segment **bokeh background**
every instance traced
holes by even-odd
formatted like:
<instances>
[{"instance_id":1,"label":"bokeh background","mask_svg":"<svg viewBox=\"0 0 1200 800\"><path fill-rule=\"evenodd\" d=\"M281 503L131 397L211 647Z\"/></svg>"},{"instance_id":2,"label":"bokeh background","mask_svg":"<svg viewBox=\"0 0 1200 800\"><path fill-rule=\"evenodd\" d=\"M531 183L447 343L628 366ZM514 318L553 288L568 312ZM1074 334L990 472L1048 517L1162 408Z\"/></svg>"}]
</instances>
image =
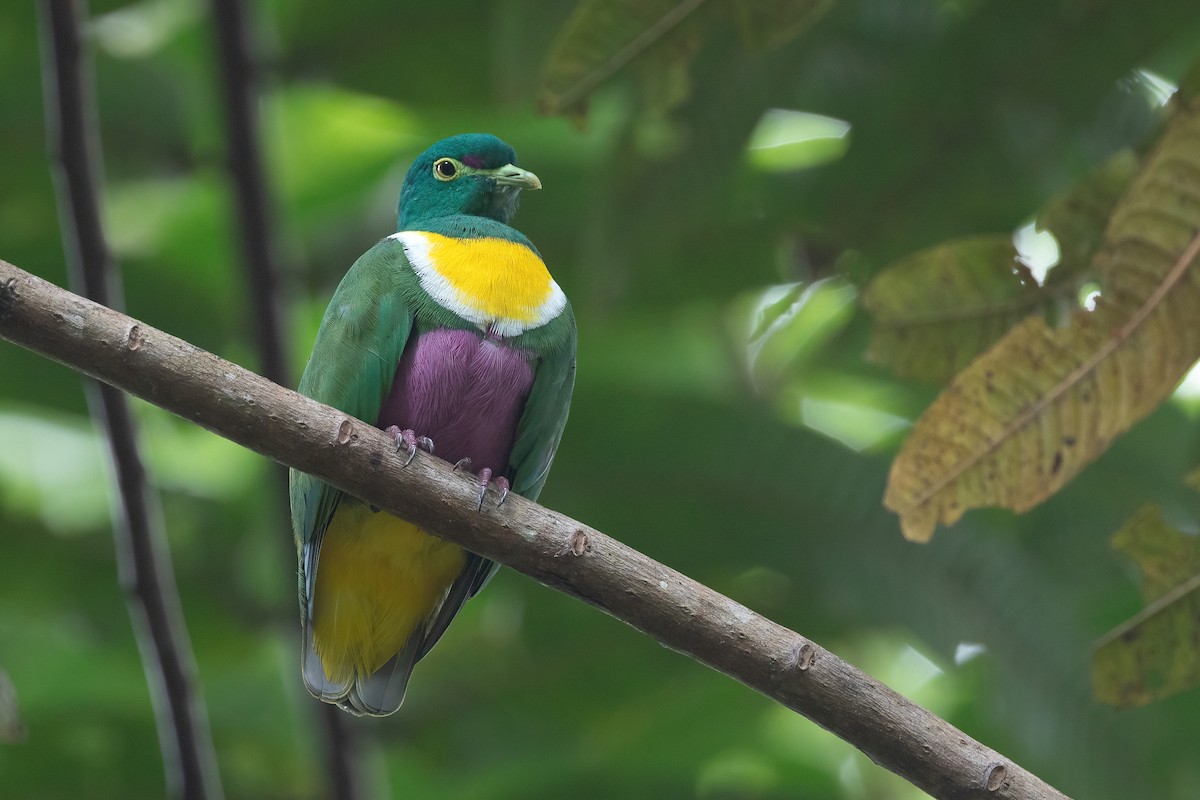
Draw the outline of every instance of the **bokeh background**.
<instances>
[{"instance_id":1,"label":"bokeh background","mask_svg":"<svg viewBox=\"0 0 1200 800\"><path fill-rule=\"evenodd\" d=\"M1172 522L1195 530L1199 506L1178 481L1199 455L1200 381L1190 381L1062 493L1028 515L977 511L926 546L906 543L880 501L891 456L936 387L901 381L863 359L872 324L855 302L863 281L894 259L953 236L1012 231L1033 259L1048 246L1029 227L1038 206L1106 157L1153 134L1172 86L1200 54L1200 17L1193 1L842 0L810 28L767 48L729 24L698 27L687 63L621 73L592 96L586 119L538 114L543 65L573 6L523 0L418 2L275 0L252 5L267 86L260 109L284 274L290 368L299 375L325 303L349 263L394 227L395 199L409 160L433 140L461 131L491 131L510 141L547 188L525 196L516 224L536 242L580 319L578 384L570 423L542 502L585 521L823 644L1078 798L1190 798L1200 793L1197 691L1142 709L1115 712L1090 699L1091 642L1139 608L1136 572L1108 547L1108 538L1142 502L1160 502ZM472 798L919 798L922 794L812 724L588 607L503 570L417 670L404 709L387 720L349 721L358 762L373 796ZM160 798L164 777L150 700L114 565L107 452L88 416L78 375L10 345L0 344L0 665L19 701L21 727L0 744L0 797ZM255 369L254 312L235 238L212 24L201 0L92 0L88 41L94 52L103 151L105 217L131 315ZM299 681L294 569L274 464L152 407L135 404L229 798L318 798L328 791L316 712ZM67 278L46 148L34 3L0 4L0 257L62 285ZM787 334L766 348L747 344L765 314L787 300Z\"/></svg>"}]
</instances>

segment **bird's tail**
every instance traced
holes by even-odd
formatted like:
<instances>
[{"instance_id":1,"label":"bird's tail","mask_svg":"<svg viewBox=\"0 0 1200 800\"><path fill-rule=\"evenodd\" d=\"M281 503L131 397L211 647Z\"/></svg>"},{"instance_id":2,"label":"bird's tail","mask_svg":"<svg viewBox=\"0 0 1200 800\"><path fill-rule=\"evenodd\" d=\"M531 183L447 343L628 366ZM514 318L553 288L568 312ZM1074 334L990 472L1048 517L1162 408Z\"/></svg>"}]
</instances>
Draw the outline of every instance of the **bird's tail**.
<instances>
[{"instance_id":1,"label":"bird's tail","mask_svg":"<svg viewBox=\"0 0 1200 800\"><path fill-rule=\"evenodd\" d=\"M359 716L387 716L397 711L403 702L410 676L421 652L423 637L410 637L401 650L373 673L362 675L356 674L342 682L331 680L326 674L324 666L314 646L311 625L306 625L304 651L302 657L302 672L305 686L313 696L325 702L335 704L347 712Z\"/></svg>"},{"instance_id":2,"label":"bird's tail","mask_svg":"<svg viewBox=\"0 0 1200 800\"><path fill-rule=\"evenodd\" d=\"M425 654L464 599L462 585L467 556L459 547L428 535L410 523L357 502L342 502L334 513L324 535L304 544L301 551L304 641L302 672L307 689L318 699L338 705L351 713L380 716L394 713L401 704L414 665Z\"/></svg>"}]
</instances>

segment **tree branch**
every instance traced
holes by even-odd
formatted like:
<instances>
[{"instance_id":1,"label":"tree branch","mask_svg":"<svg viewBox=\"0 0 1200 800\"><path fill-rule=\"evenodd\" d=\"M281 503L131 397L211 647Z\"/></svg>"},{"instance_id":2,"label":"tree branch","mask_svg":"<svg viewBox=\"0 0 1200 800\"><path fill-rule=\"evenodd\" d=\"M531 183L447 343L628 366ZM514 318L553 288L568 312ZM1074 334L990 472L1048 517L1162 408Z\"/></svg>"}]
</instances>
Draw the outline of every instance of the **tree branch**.
<instances>
[{"instance_id":1,"label":"tree branch","mask_svg":"<svg viewBox=\"0 0 1200 800\"><path fill-rule=\"evenodd\" d=\"M262 454L309 473L466 548L518 570L555 589L584 600L673 648L784 704L861 749L873 760L937 798L1064 800L1065 796L1032 774L808 640L580 522L514 495L499 509L475 510L477 483L438 459L421 454L405 469L390 438L372 426L295 393L165 333L78 297L0 260L0 336L141 397Z\"/></svg>"},{"instance_id":2,"label":"tree branch","mask_svg":"<svg viewBox=\"0 0 1200 800\"><path fill-rule=\"evenodd\" d=\"M119 508L113 519L114 541L119 575L151 693L169 793L189 799L222 797L205 710L195 687L195 666L174 581L156 496L147 486L132 415L126 397L113 386L85 381L91 415L105 430L115 470ZM81 38L76 0L45 0L40 6L49 146L52 154L64 243L73 283L102 304L121 294L101 223L96 177L99 162L90 80Z\"/></svg>"}]
</instances>

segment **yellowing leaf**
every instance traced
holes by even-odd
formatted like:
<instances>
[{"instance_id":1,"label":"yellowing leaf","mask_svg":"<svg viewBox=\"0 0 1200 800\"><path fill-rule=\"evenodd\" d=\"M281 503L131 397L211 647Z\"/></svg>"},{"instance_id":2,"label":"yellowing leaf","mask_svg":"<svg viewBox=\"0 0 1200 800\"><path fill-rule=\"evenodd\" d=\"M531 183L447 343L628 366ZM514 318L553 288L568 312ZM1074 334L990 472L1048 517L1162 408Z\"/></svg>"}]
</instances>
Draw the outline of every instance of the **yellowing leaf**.
<instances>
[{"instance_id":1,"label":"yellowing leaf","mask_svg":"<svg viewBox=\"0 0 1200 800\"><path fill-rule=\"evenodd\" d=\"M1016 323L1046 303L1046 295L1018 258L1010 236L994 235L960 239L937 245L902 259L880 273L864 290L863 305L876 321L867 355L869 360L890 367L902 377L942 382L949 379L995 342Z\"/></svg>"},{"instance_id":2,"label":"yellowing leaf","mask_svg":"<svg viewBox=\"0 0 1200 800\"><path fill-rule=\"evenodd\" d=\"M922 416L894 462L884 502L900 516L906 538L927 541L938 523L954 524L969 507L1000 506L1022 512L1049 497L1108 447L1109 443L1160 404L1200 356L1200 270L1195 265L1200 235L1200 106L1195 102L1177 113L1136 180L1113 213L1103 245L1093 263L1105 286L1093 312L1076 311L1061 329L1052 329L1038 316L1025 320L962 372Z\"/></svg>"},{"instance_id":3,"label":"yellowing leaf","mask_svg":"<svg viewBox=\"0 0 1200 800\"><path fill-rule=\"evenodd\" d=\"M1200 467L1194 469L1185 475L1183 481L1185 485L1197 491L1200 491Z\"/></svg>"},{"instance_id":4,"label":"yellowing leaf","mask_svg":"<svg viewBox=\"0 0 1200 800\"><path fill-rule=\"evenodd\" d=\"M744 39L749 46L757 48L771 48L787 42L804 32L827 10L834 4L834 0L738 0L735 5L735 13Z\"/></svg>"},{"instance_id":5,"label":"yellowing leaf","mask_svg":"<svg viewBox=\"0 0 1200 800\"><path fill-rule=\"evenodd\" d=\"M1088 173L1066 191L1049 200L1038 217L1038 227L1055 234L1061 257L1041 287L1018 258L1009 235L975 236L943 243L906 257L882 270L864 292L863 303L876 322L867 356L871 361L889 367L902 377L942 383L949 380L1029 314L1051 312L1074 292L1077 280L1099 246L1112 210L1137 173L1138 159L1132 152L1123 151Z\"/></svg>"},{"instance_id":6,"label":"yellowing leaf","mask_svg":"<svg viewBox=\"0 0 1200 800\"><path fill-rule=\"evenodd\" d=\"M1148 506L1138 511L1113 537L1112 545L1136 562L1142 573L1145 607L1143 611L1106 635L1097 644L1093 659L1093 691L1098 700L1118 706L1143 705L1200 683L1200 650L1195 643L1200 640L1200 538L1184 534L1167 524L1156 507Z\"/></svg>"},{"instance_id":7,"label":"yellowing leaf","mask_svg":"<svg viewBox=\"0 0 1200 800\"><path fill-rule=\"evenodd\" d=\"M637 73L643 97L649 107L662 112L681 102L689 92L688 70L706 34L723 29L733 17L741 28L743 39L750 47L774 47L804 32L835 0L725 0L708 4L713 10L702 9L706 0L582 0L552 44L543 71L538 101L544 113L583 113L587 97L600 85L630 64Z\"/></svg>"},{"instance_id":8,"label":"yellowing leaf","mask_svg":"<svg viewBox=\"0 0 1200 800\"><path fill-rule=\"evenodd\" d=\"M1148 606L1175 592L1200 572L1200 538L1182 533L1164 521L1158 508L1152 505L1141 508L1112 538L1111 546L1137 564L1141 573L1143 601Z\"/></svg>"},{"instance_id":9,"label":"yellowing leaf","mask_svg":"<svg viewBox=\"0 0 1200 800\"><path fill-rule=\"evenodd\" d=\"M576 8L552 45L544 67L539 102L545 113L582 112L585 100L595 88L632 61L653 48L655 61L648 73L672 77L678 83L678 70L686 66L695 52L697 41L695 28L680 28L703 4L705 0L583 0Z\"/></svg>"},{"instance_id":10,"label":"yellowing leaf","mask_svg":"<svg viewBox=\"0 0 1200 800\"><path fill-rule=\"evenodd\" d=\"M1087 265L1102 241L1110 215L1123 194L1127 191L1137 172L1139 165L1138 157L1131 150L1123 150L1087 173L1068 190L1047 202L1037 217L1037 228L1051 232L1056 237L1060 251L1060 265L1051 272L1052 280L1058 280L1061 272L1072 272Z\"/></svg>"}]
</instances>

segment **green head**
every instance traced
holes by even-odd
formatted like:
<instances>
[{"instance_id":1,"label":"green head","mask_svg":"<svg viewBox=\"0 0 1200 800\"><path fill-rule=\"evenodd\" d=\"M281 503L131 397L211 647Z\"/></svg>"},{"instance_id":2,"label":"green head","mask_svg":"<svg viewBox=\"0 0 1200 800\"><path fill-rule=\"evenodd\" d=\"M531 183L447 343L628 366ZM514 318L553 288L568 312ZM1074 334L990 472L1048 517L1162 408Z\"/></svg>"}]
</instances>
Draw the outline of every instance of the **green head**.
<instances>
[{"instance_id":1,"label":"green head","mask_svg":"<svg viewBox=\"0 0 1200 800\"><path fill-rule=\"evenodd\" d=\"M484 134L463 134L440 140L416 158L408 172L399 198L399 230L408 230L425 220L454 215L470 215L486 217L507 224L515 212L520 190L542 188L537 176L516 166L516 155L513 148L495 136Z\"/></svg>"}]
</instances>

